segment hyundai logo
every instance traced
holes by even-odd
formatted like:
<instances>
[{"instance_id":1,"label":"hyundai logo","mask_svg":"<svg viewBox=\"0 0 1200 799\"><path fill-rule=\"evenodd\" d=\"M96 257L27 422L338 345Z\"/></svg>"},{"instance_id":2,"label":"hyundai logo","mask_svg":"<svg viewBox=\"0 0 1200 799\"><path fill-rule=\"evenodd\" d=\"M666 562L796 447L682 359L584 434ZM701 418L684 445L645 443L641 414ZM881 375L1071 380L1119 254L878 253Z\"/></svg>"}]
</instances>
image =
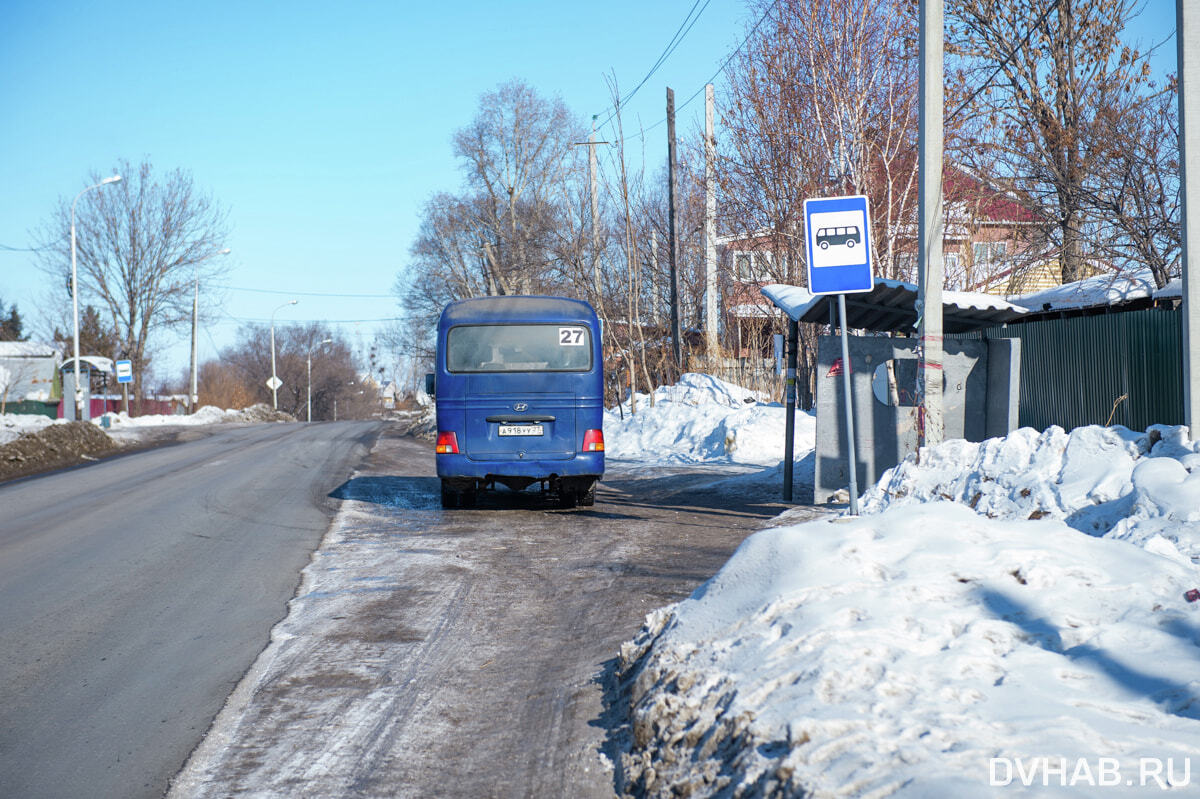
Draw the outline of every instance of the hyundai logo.
<instances>
[{"instance_id":1,"label":"hyundai logo","mask_svg":"<svg viewBox=\"0 0 1200 799\"><path fill-rule=\"evenodd\" d=\"M518 412L522 412L528 410L528 404L523 402L518 402L512 406L514 411Z\"/></svg>"}]
</instances>

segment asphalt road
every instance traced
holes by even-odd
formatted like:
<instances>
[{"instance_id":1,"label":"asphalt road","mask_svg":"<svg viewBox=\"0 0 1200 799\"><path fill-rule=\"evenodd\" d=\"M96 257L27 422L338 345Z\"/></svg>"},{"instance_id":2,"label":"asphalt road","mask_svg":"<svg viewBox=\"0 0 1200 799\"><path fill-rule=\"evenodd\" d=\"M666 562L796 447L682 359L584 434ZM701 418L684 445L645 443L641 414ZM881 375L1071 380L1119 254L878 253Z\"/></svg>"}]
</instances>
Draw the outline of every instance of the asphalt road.
<instances>
[{"instance_id":1,"label":"asphalt road","mask_svg":"<svg viewBox=\"0 0 1200 799\"><path fill-rule=\"evenodd\" d=\"M224 430L206 438L0 486L0 795L7 797L158 797L205 733L227 696L268 642L271 627L284 616L302 571L326 530L337 501L326 496L347 478L384 426L373 421L314 424L267 424Z\"/></svg>"},{"instance_id":2,"label":"asphalt road","mask_svg":"<svg viewBox=\"0 0 1200 799\"><path fill-rule=\"evenodd\" d=\"M442 510L430 443L386 432L355 476L334 493L349 501L317 557L279 640L265 654L172 790L172 799L219 799L230 796L413 797L613 797L620 785L621 752L627 747L628 715L613 677L619 647L637 633L647 612L685 597L720 568L741 541L787 507L778 502L779 486L716 482L731 472L720 467L646 468L610 463L594 507L566 511L548 506L531 493L484 496L473 510ZM821 515L829 511L813 508L794 511Z\"/></svg>"}]
</instances>

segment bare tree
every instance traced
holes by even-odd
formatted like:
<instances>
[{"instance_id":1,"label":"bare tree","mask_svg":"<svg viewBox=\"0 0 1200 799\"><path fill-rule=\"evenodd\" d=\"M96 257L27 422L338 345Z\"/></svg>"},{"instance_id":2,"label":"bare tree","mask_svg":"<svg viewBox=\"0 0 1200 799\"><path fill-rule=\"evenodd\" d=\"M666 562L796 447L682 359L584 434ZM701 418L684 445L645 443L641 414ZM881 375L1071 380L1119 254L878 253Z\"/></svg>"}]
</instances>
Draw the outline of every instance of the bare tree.
<instances>
[{"instance_id":1,"label":"bare tree","mask_svg":"<svg viewBox=\"0 0 1200 799\"><path fill-rule=\"evenodd\" d=\"M124 160L115 169L125 177L122 182L82 195L76 207L77 253L80 301L94 303L110 320L120 339L121 353L133 362L136 396L141 400L141 383L149 362L152 343L190 317L193 278L210 279L221 273L216 257L224 247L227 234L226 211L197 188L190 174L177 169L157 179L149 160L135 166ZM70 246L71 202L64 198L43 230L43 268L68 289L64 299L70 298ZM93 172L90 182L98 182L103 175Z\"/></svg>"},{"instance_id":2,"label":"bare tree","mask_svg":"<svg viewBox=\"0 0 1200 799\"><path fill-rule=\"evenodd\" d=\"M481 96L480 107L474 120L454 135L454 152L463 162L467 186L478 199L474 206L478 216L478 227L486 232L486 243L502 293L527 293L551 265L547 238L555 228L562 214L562 184L576 179L583 172L580 152L570 144L583 139L583 128L560 99L547 100L525 83L514 79Z\"/></svg>"},{"instance_id":3,"label":"bare tree","mask_svg":"<svg viewBox=\"0 0 1200 799\"><path fill-rule=\"evenodd\" d=\"M867 194L872 203L874 259L886 276L897 277L901 240L910 237L916 199L914 150L916 131L916 85L915 20L911 3L900 0L755 0L753 16L761 22L731 64L728 100L721 104L722 130L718 175L723 197L723 228L733 233L750 234L770 230L778 253L771 278L785 282L803 281L802 202L807 198L839 193Z\"/></svg>"},{"instance_id":4,"label":"bare tree","mask_svg":"<svg viewBox=\"0 0 1200 799\"><path fill-rule=\"evenodd\" d=\"M872 259L880 276L910 280L914 260L907 256L915 239L917 189L915 152L918 96L915 4L904 0L753 0L751 18L757 20L744 46L731 60L726 97L718 105L721 121L718 146L719 226L762 254L760 280L802 285L806 282L803 205L806 198L846 194L867 194L872 207ZM802 330L799 375L802 393L807 397L815 362L815 331ZM754 338L741 344L764 346L772 332L783 332L777 320L774 329L733 331ZM772 319L766 302L751 292L740 298L740 303L760 303L764 319Z\"/></svg>"},{"instance_id":5,"label":"bare tree","mask_svg":"<svg viewBox=\"0 0 1200 799\"><path fill-rule=\"evenodd\" d=\"M968 98L964 120L967 128L955 154L968 164L983 156L993 160L1000 170L996 184L1012 192L1031 211L1043 219L1047 245L1059 251L1062 282L1071 282L1084 276L1086 254L1084 242L1093 219L1093 180L1112 151L1105 140L1112 133L1112 121L1134 111L1140 103L1137 90L1148 80L1150 70L1146 55L1121 44L1119 36L1140 6L1140 0L1092 0L1086 4L1058 0L951 0L948 4L947 52L954 60L948 74L955 94Z\"/></svg>"},{"instance_id":6,"label":"bare tree","mask_svg":"<svg viewBox=\"0 0 1200 799\"><path fill-rule=\"evenodd\" d=\"M305 419L308 391L308 356L312 353L312 403L314 420L332 419L336 402L338 418L365 418L380 410L374 383L365 382L352 348L342 335L318 322L305 325L276 325L276 373L282 382L278 395L279 409L301 419ZM248 325L240 328L234 345L223 350L219 362L222 367L205 364L200 381L202 401L211 396L213 404L234 407L223 403L271 403L271 393L264 382L271 373L271 358L268 327L261 325ZM333 340L331 344L319 345L326 338Z\"/></svg>"},{"instance_id":7,"label":"bare tree","mask_svg":"<svg viewBox=\"0 0 1200 799\"><path fill-rule=\"evenodd\" d=\"M1097 118L1107 152L1098 165L1090 198L1111 229L1097 243L1097 249L1117 264L1134 264L1150 268L1159 289L1177 274L1181 247L1177 87L1172 80L1168 86L1137 104L1132 113L1114 113L1112 109L1103 109Z\"/></svg>"}]
</instances>

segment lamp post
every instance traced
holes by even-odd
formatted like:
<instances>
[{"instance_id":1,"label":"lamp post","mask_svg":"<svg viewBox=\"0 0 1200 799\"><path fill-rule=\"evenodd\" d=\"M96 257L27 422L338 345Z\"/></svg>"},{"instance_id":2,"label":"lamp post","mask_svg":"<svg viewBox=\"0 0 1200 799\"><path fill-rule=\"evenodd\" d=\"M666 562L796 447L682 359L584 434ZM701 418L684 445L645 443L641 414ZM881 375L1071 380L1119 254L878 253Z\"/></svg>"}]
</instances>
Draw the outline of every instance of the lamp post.
<instances>
[{"instance_id":1,"label":"lamp post","mask_svg":"<svg viewBox=\"0 0 1200 799\"><path fill-rule=\"evenodd\" d=\"M82 420L82 399L83 393L80 384L79 316L77 278L75 209L78 201L85 192L105 185L122 181L121 175L113 175L80 191L73 200L71 207L71 223L70 227L71 249L71 280L74 329L73 344L75 384L74 389L75 420Z\"/></svg>"},{"instance_id":2,"label":"lamp post","mask_svg":"<svg viewBox=\"0 0 1200 799\"><path fill-rule=\"evenodd\" d=\"M196 413L198 401L198 370L197 347L198 309L198 272L194 266L194 289L191 332L191 378L190 405L192 414ZM224 255L231 252L231 248L225 248L215 254Z\"/></svg>"},{"instance_id":3,"label":"lamp post","mask_svg":"<svg viewBox=\"0 0 1200 799\"><path fill-rule=\"evenodd\" d=\"M314 349L325 344L332 343L332 339L328 338L316 344L309 347L307 361L307 421L311 423L311 356Z\"/></svg>"},{"instance_id":4,"label":"lamp post","mask_svg":"<svg viewBox=\"0 0 1200 799\"><path fill-rule=\"evenodd\" d=\"M271 358L271 365L272 377L271 384L273 399L273 409L277 411L277 389L279 382L276 373L276 358L275 349L274 320L275 314L279 310L288 306L297 304L298 300L292 300L280 305L274 309L271 315L270 334Z\"/></svg>"}]
</instances>

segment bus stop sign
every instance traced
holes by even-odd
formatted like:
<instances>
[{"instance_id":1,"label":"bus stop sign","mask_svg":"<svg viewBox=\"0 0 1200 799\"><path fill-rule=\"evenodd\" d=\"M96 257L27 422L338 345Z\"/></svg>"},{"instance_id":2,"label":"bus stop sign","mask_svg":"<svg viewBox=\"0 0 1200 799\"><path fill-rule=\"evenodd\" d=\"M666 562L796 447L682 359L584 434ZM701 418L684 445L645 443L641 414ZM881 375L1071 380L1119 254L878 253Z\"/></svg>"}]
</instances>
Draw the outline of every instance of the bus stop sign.
<instances>
[{"instance_id":1,"label":"bus stop sign","mask_svg":"<svg viewBox=\"0 0 1200 799\"><path fill-rule=\"evenodd\" d=\"M816 295L868 292L873 286L871 260L870 218L867 196L851 196L804 200L809 292Z\"/></svg>"}]
</instances>

